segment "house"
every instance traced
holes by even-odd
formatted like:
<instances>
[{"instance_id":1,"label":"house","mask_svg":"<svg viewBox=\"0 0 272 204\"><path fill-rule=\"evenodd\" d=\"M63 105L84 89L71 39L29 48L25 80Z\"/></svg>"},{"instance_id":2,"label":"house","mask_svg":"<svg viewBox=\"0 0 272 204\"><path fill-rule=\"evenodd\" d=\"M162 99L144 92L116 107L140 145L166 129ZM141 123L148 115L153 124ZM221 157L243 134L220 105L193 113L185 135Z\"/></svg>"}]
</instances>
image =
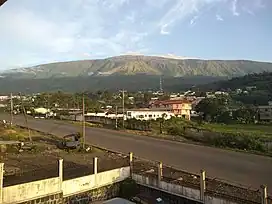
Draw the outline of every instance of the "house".
<instances>
[{"instance_id":1,"label":"house","mask_svg":"<svg viewBox=\"0 0 272 204\"><path fill-rule=\"evenodd\" d=\"M192 105L190 101L186 100L166 100L164 101L155 101L153 104L152 103L150 108L153 110L167 111L172 113L176 116L182 116L182 117L187 119L190 120L190 112L192 108Z\"/></svg>"},{"instance_id":2,"label":"house","mask_svg":"<svg viewBox=\"0 0 272 204\"><path fill-rule=\"evenodd\" d=\"M165 120L169 119L173 116L175 116L175 114L168 111L158 110L154 110L146 108L144 109L135 109L127 110L127 119L132 119L134 118L138 120L157 120L159 118L164 118Z\"/></svg>"},{"instance_id":3,"label":"house","mask_svg":"<svg viewBox=\"0 0 272 204\"><path fill-rule=\"evenodd\" d=\"M41 108L36 108L32 111L34 111L33 114L35 118L45 118L55 116L57 115L53 113L50 109L45 109L47 108L39 107Z\"/></svg>"},{"instance_id":4,"label":"house","mask_svg":"<svg viewBox=\"0 0 272 204\"><path fill-rule=\"evenodd\" d=\"M216 95L230 95L226 92L220 91L217 91L213 94Z\"/></svg>"},{"instance_id":5,"label":"house","mask_svg":"<svg viewBox=\"0 0 272 204\"><path fill-rule=\"evenodd\" d=\"M258 106L259 120L264 121L272 121L272 105L268 105L264 106Z\"/></svg>"}]
</instances>

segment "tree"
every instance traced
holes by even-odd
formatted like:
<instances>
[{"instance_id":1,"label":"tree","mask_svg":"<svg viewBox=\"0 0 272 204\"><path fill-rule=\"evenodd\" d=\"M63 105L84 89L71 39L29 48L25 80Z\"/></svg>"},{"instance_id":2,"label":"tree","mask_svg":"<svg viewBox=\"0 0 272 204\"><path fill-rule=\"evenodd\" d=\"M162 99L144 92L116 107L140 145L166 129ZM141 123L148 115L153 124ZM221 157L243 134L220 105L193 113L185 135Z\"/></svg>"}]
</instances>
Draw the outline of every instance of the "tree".
<instances>
[{"instance_id":1,"label":"tree","mask_svg":"<svg viewBox=\"0 0 272 204\"><path fill-rule=\"evenodd\" d=\"M227 114L222 114L227 111L228 111L228 106L230 103L230 99L229 97L221 96L223 97L213 98L206 98L200 101L197 105L195 109L198 112L203 113L203 118L208 121L217 121L220 115L222 115L221 118L221 119L227 117Z\"/></svg>"}]
</instances>

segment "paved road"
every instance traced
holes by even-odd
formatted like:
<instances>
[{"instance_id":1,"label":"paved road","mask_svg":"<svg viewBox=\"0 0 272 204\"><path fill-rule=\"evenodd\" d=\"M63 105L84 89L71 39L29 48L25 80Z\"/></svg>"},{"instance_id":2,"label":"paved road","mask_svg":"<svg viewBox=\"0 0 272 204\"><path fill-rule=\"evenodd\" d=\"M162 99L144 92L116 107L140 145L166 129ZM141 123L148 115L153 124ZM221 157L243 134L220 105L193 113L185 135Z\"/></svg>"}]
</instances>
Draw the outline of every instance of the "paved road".
<instances>
[{"instance_id":1,"label":"paved road","mask_svg":"<svg viewBox=\"0 0 272 204\"><path fill-rule=\"evenodd\" d=\"M258 189L261 184L268 184L269 192L272 193L272 158L230 151L223 150L215 148L201 146L182 143L151 138L143 136L132 135L127 133L123 133L112 130L86 127L86 138L87 142L121 152L127 153L130 152L134 152L134 154L143 158L160 161L164 163L180 169L192 172L197 173L202 169L206 170L208 176L214 178L219 178L231 182L237 183ZM60 121L29 119L29 126L34 129L41 131L48 132L52 134L61 136L76 131L80 131L81 127L77 125L72 125L66 122ZM15 118L15 123L21 125L25 124L23 119L20 115ZM8 119L7 116L0 115L0 119Z\"/></svg>"}]
</instances>

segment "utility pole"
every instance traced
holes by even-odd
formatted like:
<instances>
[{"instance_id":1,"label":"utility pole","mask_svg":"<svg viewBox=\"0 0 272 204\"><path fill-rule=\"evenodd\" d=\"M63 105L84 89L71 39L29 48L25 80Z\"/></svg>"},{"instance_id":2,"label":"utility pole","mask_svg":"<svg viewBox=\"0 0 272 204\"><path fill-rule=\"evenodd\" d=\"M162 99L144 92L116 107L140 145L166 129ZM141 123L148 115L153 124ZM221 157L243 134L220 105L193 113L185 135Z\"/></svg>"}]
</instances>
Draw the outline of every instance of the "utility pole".
<instances>
[{"instance_id":1,"label":"utility pole","mask_svg":"<svg viewBox=\"0 0 272 204\"><path fill-rule=\"evenodd\" d=\"M23 100L20 92L19 94L21 101L21 105L22 107L25 120L25 123L28 129L29 139L32 143L32 139L30 129L28 125L28 122L26 112L23 101Z\"/></svg>"},{"instance_id":2,"label":"utility pole","mask_svg":"<svg viewBox=\"0 0 272 204\"><path fill-rule=\"evenodd\" d=\"M12 100L13 97L11 92L10 97L10 126L12 126L13 122L13 98Z\"/></svg>"},{"instance_id":3,"label":"utility pole","mask_svg":"<svg viewBox=\"0 0 272 204\"><path fill-rule=\"evenodd\" d=\"M124 98L124 90L122 90L122 106L123 118L123 122L122 125L124 130L124 123L125 117L124 119L125 115L124 117L125 110L125 106L124 108L125 105Z\"/></svg>"},{"instance_id":4,"label":"utility pole","mask_svg":"<svg viewBox=\"0 0 272 204\"><path fill-rule=\"evenodd\" d=\"M85 138L86 140L85 135L86 135L85 132L85 103L84 98L84 94L83 92L83 96L82 99L83 97L82 102L82 130L83 144L83 149L85 149L85 143L86 142Z\"/></svg>"},{"instance_id":5,"label":"utility pole","mask_svg":"<svg viewBox=\"0 0 272 204\"><path fill-rule=\"evenodd\" d=\"M116 106L115 114L116 114L115 127L116 130L118 127L118 118L117 120L118 112L118 107Z\"/></svg>"}]
</instances>

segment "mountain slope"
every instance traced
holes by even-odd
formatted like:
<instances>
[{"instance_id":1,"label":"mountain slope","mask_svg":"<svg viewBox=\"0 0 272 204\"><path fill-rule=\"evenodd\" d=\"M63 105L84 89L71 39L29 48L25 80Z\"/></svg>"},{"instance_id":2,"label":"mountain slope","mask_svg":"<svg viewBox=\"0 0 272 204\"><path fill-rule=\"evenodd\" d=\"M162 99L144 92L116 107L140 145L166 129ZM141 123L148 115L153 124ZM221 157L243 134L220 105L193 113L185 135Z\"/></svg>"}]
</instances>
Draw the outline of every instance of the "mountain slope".
<instances>
[{"instance_id":1,"label":"mountain slope","mask_svg":"<svg viewBox=\"0 0 272 204\"><path fill-rule=\"evenodd\" d=\"M127 75L135 75L144 73L150 75L162 75L170 77L197 76L231 77L240 76L252 73L259 73L265 71L272 71L272 63L260 62L241 60L211 60L189 59L176 59L163 57L149 56L132 56L128 55L124 56L113 57L105 59L64 62L55 63L40 65L28 68L10 70L1 74L2 77L21 78L30 78L34 79L68 77L91 76Z\"/></svg>"},{"instance_id":2,"label":"mountain slope","mask_svg":"<svg viewBox=\"0 0 272 204\"><path fill-rule=\"evenodd\" d=\"M23 93L33 93L53 91L57 91L59 90L67 92L72 92L93 91L104 90L117 91L123 89L128 91L151 90L159 90L160 86L160 77L152 75L142 75L115 75L104 77L99 76L77 77L50 78L44 79L18 79L4 78L0 80L0 94L6 94L22 92ZM163 83L163 89L166 91L175 91L186 90L191 87L198 85L212 82L220 80L225 78L212 77L198 76L192 77L163 77L162 81Z\"/></svg>"}]
</instances>

